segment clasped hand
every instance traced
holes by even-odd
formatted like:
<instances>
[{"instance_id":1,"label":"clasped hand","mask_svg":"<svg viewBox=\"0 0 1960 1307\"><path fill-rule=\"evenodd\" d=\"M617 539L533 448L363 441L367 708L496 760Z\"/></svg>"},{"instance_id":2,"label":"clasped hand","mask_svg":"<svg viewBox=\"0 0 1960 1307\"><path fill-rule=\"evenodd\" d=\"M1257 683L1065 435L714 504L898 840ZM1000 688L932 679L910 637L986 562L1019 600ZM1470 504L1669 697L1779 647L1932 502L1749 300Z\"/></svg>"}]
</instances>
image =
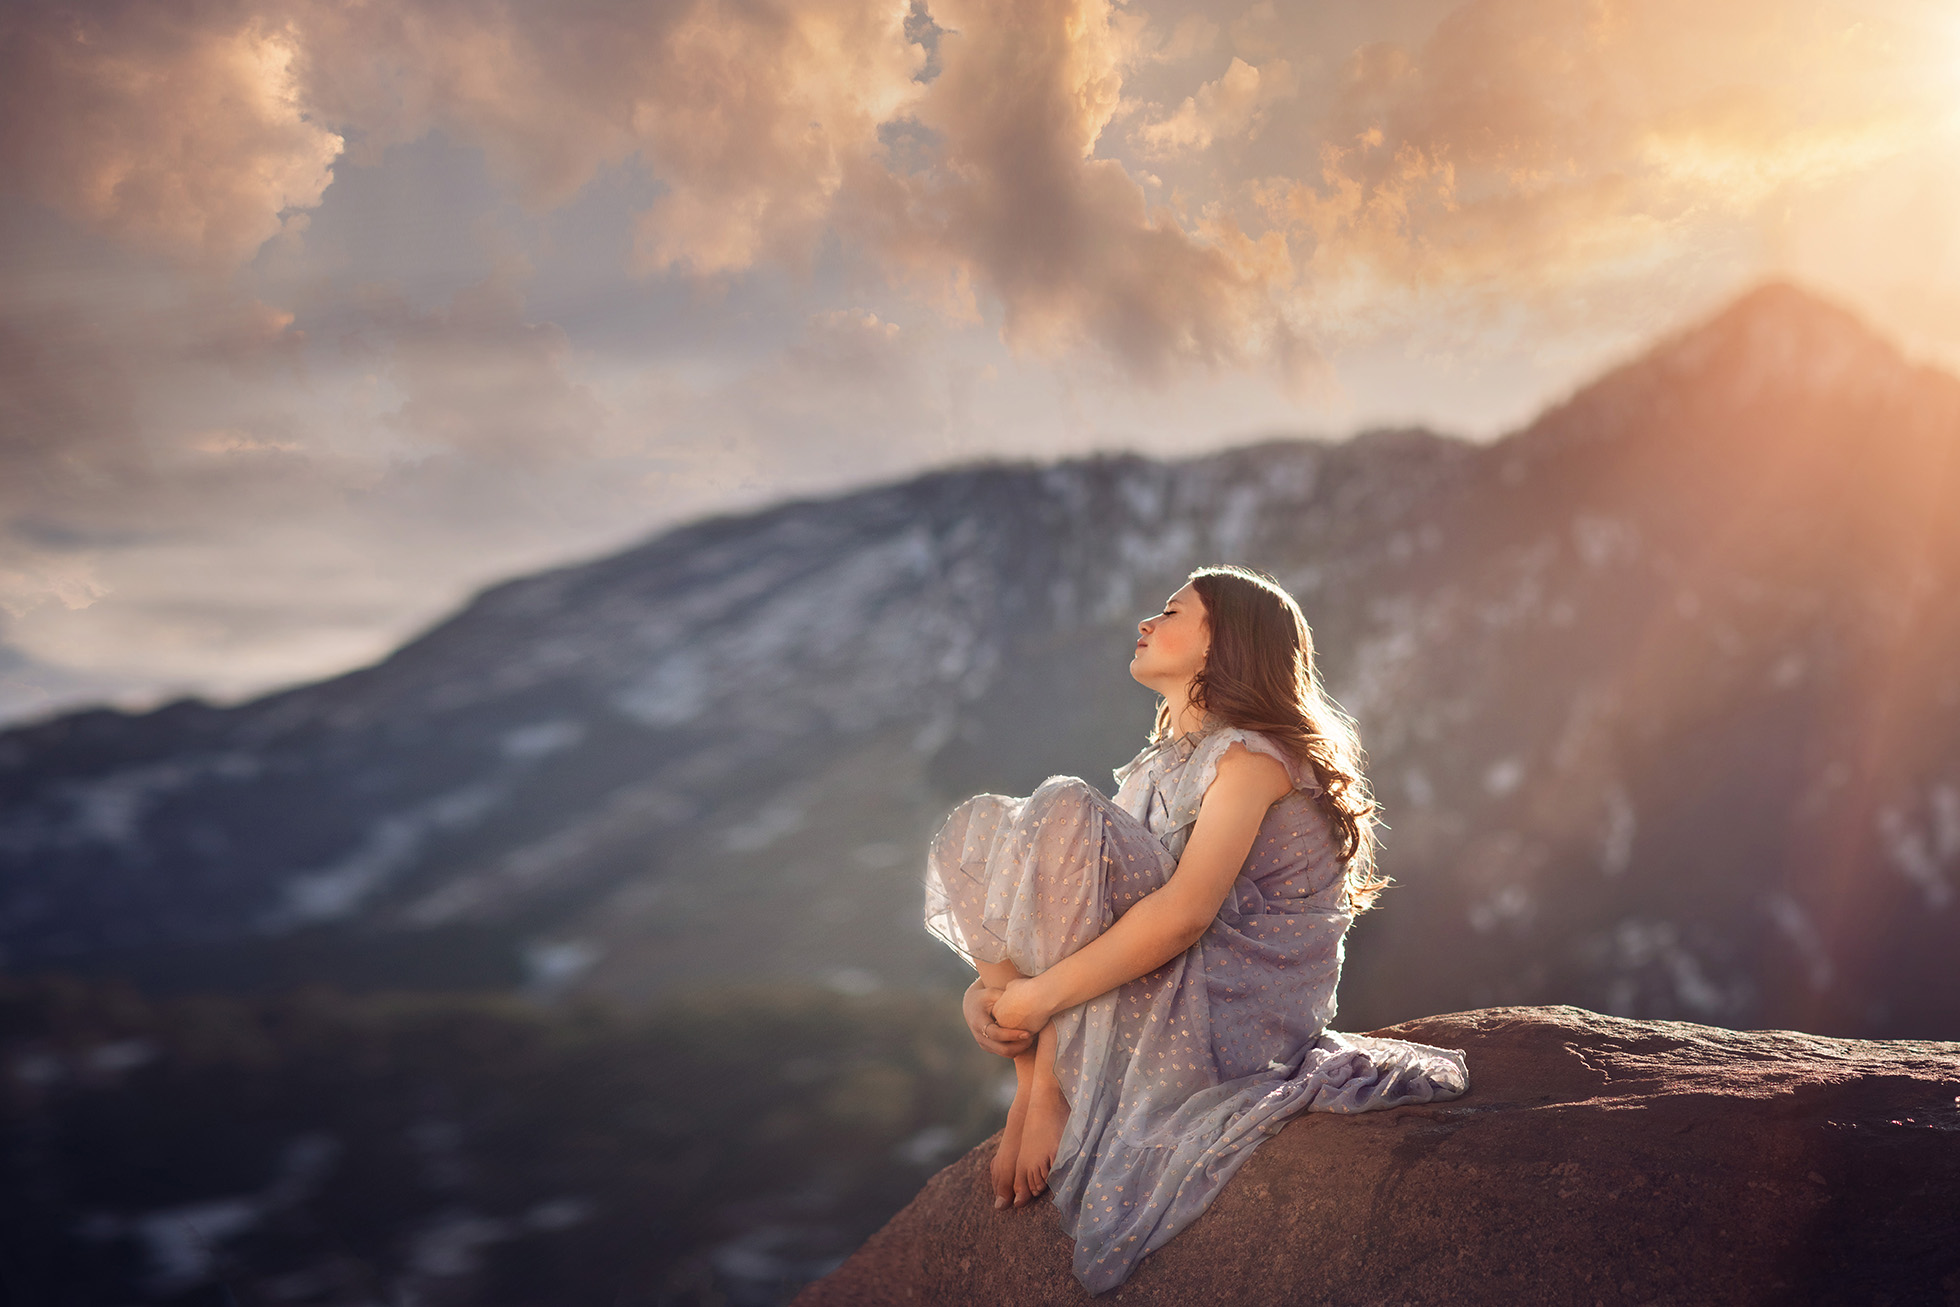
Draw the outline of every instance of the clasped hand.
<instances>
[{"instance_id":1,"label":"clasped hand","mask_svg":"<svg viewBox=\"0 0 1960 1307\"><path fill-rule=\"evenodd\" d=\"M980 1047L999 1056L1012 1058L1030 1050L1035 1037L1053 1015L1041 1005L1037 989L1026 978L1010 982L1005 989L989 988L977 979L969 988L963 1000L963 1012L970 1030Z\"/></svg>"}]
</instances>

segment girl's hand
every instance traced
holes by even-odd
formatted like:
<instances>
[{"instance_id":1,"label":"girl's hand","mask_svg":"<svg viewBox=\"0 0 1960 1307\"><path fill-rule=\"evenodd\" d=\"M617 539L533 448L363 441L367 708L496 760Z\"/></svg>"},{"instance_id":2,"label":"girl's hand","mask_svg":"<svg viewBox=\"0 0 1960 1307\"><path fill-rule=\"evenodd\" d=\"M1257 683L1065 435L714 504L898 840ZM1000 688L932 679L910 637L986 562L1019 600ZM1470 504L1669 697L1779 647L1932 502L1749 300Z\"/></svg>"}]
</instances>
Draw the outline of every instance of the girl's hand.
<instances>
[{"instance_id":1,"label":"girl's hand","mask_svg":"<svg viewBox=\"0 0 1960 1307\"><path fill-rule=\"evenodd\" d=\"M1011 981L992 1002L993 1021L999 1026L1013 1028L1031 1035L1036 1034L1048 1024L1054 1013L1044 1000L1041 988L1036 980L1023 978Z\"/></svg>"},{"instance_id":2,"label":"girl's hand","mask_svg":"<svg viewBox=\"0 0 1960 1307\"><path fill-rule=\"evenodd\" d=\"M1027 1030L1008 1028L998 1023L994 1010L996 1002L1003 991L989 988L976 979L963 996L962 1009L965 1020L978 1045L988 1052L1010 1059L1030 1050L1033 1046L1031 1034Z\"/></svg>"}]
</instances>

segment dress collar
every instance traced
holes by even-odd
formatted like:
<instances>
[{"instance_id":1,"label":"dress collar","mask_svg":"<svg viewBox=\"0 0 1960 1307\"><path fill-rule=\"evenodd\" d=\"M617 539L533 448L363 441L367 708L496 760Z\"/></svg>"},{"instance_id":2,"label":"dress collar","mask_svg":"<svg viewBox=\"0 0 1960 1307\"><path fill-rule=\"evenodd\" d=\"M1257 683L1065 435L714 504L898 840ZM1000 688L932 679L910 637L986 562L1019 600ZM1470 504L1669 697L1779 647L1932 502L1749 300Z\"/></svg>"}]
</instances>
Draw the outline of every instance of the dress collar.
<instances>
[{"instance_id":1,"label":"dress collar","mask_svg":"<svg viewBox=\"0 0 1960 1307\"><path fill-rule=\"evenodd\" d=\"M1202 726L1166 741L1163 747L1180 763L1188 762L1202 742L1222 726L1221 722L1213 719L1208 721Z\"/></svg>"},{"instance_id":2,"label":"dress collar","mask_svg":"<svg viewBox=\"0 0 1960 1307\"><path fill-rule=\"evenodd\" d=\"M1113 775L1120 785L1134 772L1161 759L1170 759L1180 766L1189 761L1201 743L1224 724L1214 718L1201 727L1178 736L1148 744L1128 763L1114 770Z\"/></svg>"}]
</instances>

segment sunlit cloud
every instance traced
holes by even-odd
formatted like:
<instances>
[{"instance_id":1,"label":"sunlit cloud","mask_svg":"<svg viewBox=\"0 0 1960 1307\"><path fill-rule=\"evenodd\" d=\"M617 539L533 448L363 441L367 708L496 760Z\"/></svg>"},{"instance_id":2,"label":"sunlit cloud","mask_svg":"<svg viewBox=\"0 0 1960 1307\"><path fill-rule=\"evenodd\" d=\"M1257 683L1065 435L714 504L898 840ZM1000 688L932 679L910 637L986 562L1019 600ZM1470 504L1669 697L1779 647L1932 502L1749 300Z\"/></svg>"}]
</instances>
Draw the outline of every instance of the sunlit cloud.
<instances>
[{"instance_id":1,"label":"sunlit cloud","mask_svg":"<svg viewBox=\"0 0 1960 1307\"><path fill-rule=\"evenodd\" d=\"M304 19L308 52L302 68L311 100L328 119L353 125L368 152L439 129L483 148L494 168L527 204L550 207L567 201L605 165L637 155L657 174L665 191L640 217L634 259L638 271L739 272L764 259L804 260L850 170L877 148L877 128L917 94L926 52L904 34L905 7L851 0L762 5L685 0L638 4L508 5L464 2L315 8Z\"/></svg>"},{"instance_id":2,"label":"sunlit cloud","mask_svg":"<svg viewBox=\"0 0 1960 1307\"><path fill-rule=\"evenodd\" d=\"M602 169L636 159L660 190L638 214L628 273L720 277L809 264L824 239L837 236L954 320L996 316L1010 346L1053 356L1089 349L1158 385L1192 368L1302 367L1315 336L1410 314L1426 294L1551 298L1576 281L1642 270L1769 204L1907 151L1953 103L1953 37L1921 5L1571 4L1563 0L1476 0L1445 10L1421 43L1360 43L1302 97L1314 8L1187 14L1167 26L1107 0L1035 0L919 9L867 0L794 0L759 6L700 0L534 7L428 0L395 6L218 7L168 19L149 7L31 8L6 41L13 98L7 157L29 192L122 238L204 259L242 258L318 203L338 158L362 161L435 130L479 147L516 200L537 210L568 204ZM1236 51L1180 101L1126 100L1126 78L1145 65L1190 62L1223 40ZM1231 171L1206 177L1211 193L1148 194L1150 160L1205 153L1224 142L1238 152ZM1260 169L1244 148L1283 119L1287 169Z\"/></svg>"},{"instance_id":3,"label":"sunlit cloud","mask_svg":"<svg viewBox=\"0 0 1960 1307\"><path fill-rule=\"evenodd\" d=\"M1222 76L1201 86L1195 94L1186 98L1173 114L1140 128L1138 134L1145 147L1153 153L1170 154L1188 150L1203 150L1222 137L1255 136L1269 105L1296 95L1297 88L1290 65L1284 60L1274 60L1259 68L1235 56Z\"/></svg>"},{"instance_id":4,"label":"sunlit cloud","mask_svg":"<svg viewBox=\"0 0 1960 1307\"><path fill-rule=\"evenodd\" d=\"M1422 45L1369 44L1348 56L1312 174L1263 180L1254 191L1271 221L1305 247L1303 291L1330 316L1417 312L1425 295L1469 291L1498 302L1562 297L1592 281L1653 273L1658 262L1697 258L1727 225L1750 222L1765 204L1898 155L1926 133L1932 108L1907 70L1906 29L1879 10L1830 5L1571 5L1559 0L1475 0L1450 12Z\"/></svg>"},{"instance_id":5,"label":"sunlit cloud","mask_svg":"<svg viewBox=\"0 0 1960 1307\"><path fill-rule=\"evenodd\" d=\"M1304 369L1313 352L1272 294L1290 272L1284 237L1252 238L1227 214L1187 224L1167 207L1153 204L1121 161L1098 155L1098 143L1120 107L1124 69L1149 51L1138 42L1139 24L1102 0L1018 0L1017 4L945 5L944 70L915 112L939 145L933 167L879 180L862 237L900 260L922 284L950 288L952 300L978 295L999 311L1003 339L1016 350L1060 355L1085 347L1105 351L1140 380L1160 384L1186 369L1269 363Z\"/></svg>"},{"instance_id":6,"label":"sunlit cloud","mask_svg":"<svg viewBox=\"0 0 1960 1307\"><path fill-rule=\"evenodd\" d=\"M258 12L240 3L187 8L129 2L78 7L31 3L12 6L0 34L0 169L35 198L130 243L222 266L242 260L281 228L282 215L317 205L343 144L342 137L309 116L294 74L300 37L276 12Z\"/></svg>"}]
</instances>

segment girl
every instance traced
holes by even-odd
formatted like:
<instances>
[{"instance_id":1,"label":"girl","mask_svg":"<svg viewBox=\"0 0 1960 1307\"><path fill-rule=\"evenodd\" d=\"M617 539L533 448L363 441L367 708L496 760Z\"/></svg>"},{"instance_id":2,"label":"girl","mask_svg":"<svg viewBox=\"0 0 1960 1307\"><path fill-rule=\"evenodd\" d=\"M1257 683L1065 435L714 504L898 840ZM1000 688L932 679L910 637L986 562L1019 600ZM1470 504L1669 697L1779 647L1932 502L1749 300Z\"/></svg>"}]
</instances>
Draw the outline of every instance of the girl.
<instances>
[{"instance_id":1,"label":"girl","mask_svg":"<svg viewBox=\"0 0 1960 1307\"><path fill-rule=\"evenodd\" d=\"M1119 770L1113 800L1074 777L1052 777L1024 800L981 794L956 809L933 840L927 866L926 925L980 972L963 1005L980 1046L1014 1059L1018 1087L992 1168L997 1207L1021 1206L1048 1189L1076 1246L1074 1272L1092 1293L1120 1285L1140 1258L1194 1220L1261 1140L1299 1110L1355 1111L1455 1097L1468 1087L1463 1054L1400 1041L1329 1033L1347 927L1387 883L1374 872L1373 804L1352 725L1321 690L1308 628L1294 600L1271 578L1237 567L1200 568L1140 630L1130 674L1161 697L1150 745Z\"/></svg>"}]
</instances>

